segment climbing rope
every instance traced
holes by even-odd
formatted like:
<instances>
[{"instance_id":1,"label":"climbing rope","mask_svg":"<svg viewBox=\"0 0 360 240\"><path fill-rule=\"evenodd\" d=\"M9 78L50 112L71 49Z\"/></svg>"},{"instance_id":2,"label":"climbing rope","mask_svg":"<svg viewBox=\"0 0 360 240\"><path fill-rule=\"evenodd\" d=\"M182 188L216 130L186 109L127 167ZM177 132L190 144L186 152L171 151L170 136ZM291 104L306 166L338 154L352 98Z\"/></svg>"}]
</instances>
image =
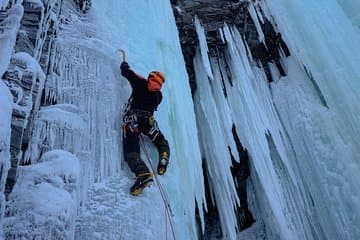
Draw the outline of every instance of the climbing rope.
<instances>
[{"instance_id":1,"label":"climbing rope","mask_svg":"<svg viewBox=\"0 0 360 240\"><path fill-rule=\"evenodd\" d=\"M140 137L141 147L142 147L144 151L148 162L154 175L155 181L157 185L164 204L165 210L165 225L166 231L165 229L166 237L167 240L167 219L169 219L170 226L172 233L173 239L175 240L176 238L175 239L174 225L173 227L172 217L170 213L171 210L170 209L169 204L162 185L156 173L155 174L155 169L152 163L150 155L148 150L145 144L145 142L142 135L140 133Z\"/></svg>"}]
</instances>

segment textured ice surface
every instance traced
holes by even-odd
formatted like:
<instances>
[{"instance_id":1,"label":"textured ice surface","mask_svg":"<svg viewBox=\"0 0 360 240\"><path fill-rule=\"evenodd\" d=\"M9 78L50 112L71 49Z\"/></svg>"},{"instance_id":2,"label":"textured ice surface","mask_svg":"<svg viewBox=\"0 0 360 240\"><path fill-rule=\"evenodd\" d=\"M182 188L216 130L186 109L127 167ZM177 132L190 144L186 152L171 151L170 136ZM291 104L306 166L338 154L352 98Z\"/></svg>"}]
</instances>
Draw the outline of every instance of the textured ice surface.
<instances>
[{"instance_id":1,"label":"textured ice surface","mask_svg":"<svg viewBox=\"0 0 360 240\"><path fill-rule=\"evenodd\" d=\"M288 1L284 0L256 1L249 9L258 29L260 40L264 37L259 25L265 17L271 20L290 48L291 57L282 60L287 76L281 78L272 70L275 82L269 87L262 69L255 67L247 48L236 28L226 25L222 31L222 39L227 42L226 58L208 59L205 32L197 21L196 26L201 46L194 63L199 87L195 97L201 143L199 147L195 115L189 86L170 3L166 1L135 1L129 5L127 1L112 0L106 1L96 0L87 16L79 16L71 0L62 2L61 24L50 10L41 28L45 33L48 29L49 18L61 25L55 42L56 50L52 56L56 61L50 66L46 86L46 96L57 102L56 106L42 108L36 119L33 138L30 142L29 154L34 165L20 168L18 181L11 196L7 209L10 217L4 221L8 238L40 236L46 233L59 239L72 239L74 234L76 212L81 215L76 225L76 239L130 239L134 236L150 239L163 239L166 225L162 204L156 186L146 189L141 197L133 198L127 192L133 181L127 168L121 161L121 113L130 91L128 84L119 74L120 55L115 51L120 47L126 49L128 62L139 74L146 76L149 71L156 69L164 72L167 80L164 86L164 99L156 114L160 127L170 142L172 155L168 173L161 179L172 210L177 239L196 239L195 204L199 203L201 216L204 194L200 149L206 158L212 194L217 204L225 238L270 239L359 239L360 211L359 167L360 149L359 62L360 46L358 1L345 0L313 1ZM231 164L228 145L233 155L238 156L230 133L233 123L242 142L249 152L251 169L250 207L258 221L254 227L240 234L236 234L236 223L233 210L238 203L229 169ZM23 10L21 5L14 5L0 24L0 77L8 67ZM0 104L5 103L6 114L0 117L6 128L2 128L5 149L9 147L9 106L8 91L0 85ZM15 58L30 63L28 68L42 75L34 61L40 57L42 48L40 43L33 59L18 53ZM41 153L59 148L73 152L78 160L68 153L52 152L45 161L41 160ZM157 153L152 146L149 152L156 165ZM6 151L1 160L5 171L8 157ZM0 0L0 9L9 2ZM50 8L57 1L48 1ZM45 41L44 36L39 36L39 42ZM6 175L2 174L1 188ZM86 189L90 189L87 202Z\"/></svg>"},{"instance_id":2,"label":"textured ice surface","mask_svg":"<svg viewBox=\"0 0 360 240\"><path fill-rule=\"evenodd\" d=\"M6 179L8 174L7 173L10 167L10 137L11 132L10 128L11 124L12 102L13 102L12 97L9 90L0 78L0 107L1 111L0 124L0 170L1 168L0 177L1 175L0 182L0 222L3 222L5 203L5 198L4 194ZM0 240L2 235L2 224L0 224Z\"/></svg>"},{"instance_id":3,"label":"textured ice surface","mask_svg":"<svg viewBox=\"0 0 360 240\"><path fill-rule=\"evenodd\" d=\"M174 215L175 229L178 238L188 239L195 238L196 233L195 212L195 200L202 206L204 191L200 152L197 137L197 131L190 89L184 64L174 19L170 3L166 2L144 1L128 4L124 1L93 1L93 7L86 18L81 18L77 16L69 3L64 4L62 13L67 22L61 26L60 36L56 43L57 47L56 57L58 62L50 76L52 83L46 86L48 95L55 99L58 103L75 105L86 115L85 133L89 136L89 140L82 143L81 150L89 153L81 162L82 170L88 174L84 189L94 182L102 181L107 177L119 171L121 160L121 117L124 106L131 92L129 84L120 74L119 67L121 56L116 50L121 47L127 51L127 60L132 68L144 77L152 70L159 70L164 72L167 80L163 89L164 98L155 115L163 132L169 141L171 149L171 162L167 175L161 179L165 189ZM154 216L158 215L158 209L151 204L143 204L138 207L145 215ZM146 141L154 165L157 165L157 154L150 142ZM153 221L147 223L149 228L163 229L163 222ZM109 236L110 239L118 239L117 234ZM142 17L138 17L140 8L143 12ZM157 26L158 31L152 31L153 25ZM126 163L122 163L127 171Z\"/></svg>"},{"instance_id":4,"label":"textured ice surface","mask_svg":"<svg viewBox=\"0 0 360 240\"><path fill-rule=\"evenodd\" d=\"M76 106L69 104L57 104L52 106L42 107L38 113L38 117L35 121L32 138L30 141L29 146L25 154L25 159L33 163L38 161L42 154L50 150L59 149L63 149L73 153L77 153L81 151L82 142L87 140L83 133L86 125L85 119L81 117L81 113Z\"/></svg>"},{"instance_id":5,"label":"textured ice surface","mask_svg":"<svg viewBox=\"0 0 360 240\"><path fill-rule=\"evenodd\" d=\"M100 240L105 239L166 239L166 232L168 233L167 238L171 240L171 231L169 227L169 222L167 222L164 204L158 192L157 186L154 183L150 188L146 188L140 196L134 197L129 194L129 189L133 182L124 172L116 176L112 177L103 182L95 184L89 191L89 200L85 207L85 213L77 220L77 229L75 239L96 239ZM147 210L145 207L152 208Z\"/></svg>"},{"instance_id":6,"label":"textured ice surface","mask_svg":"<svg viewBox=\"0 0 360 240\"><path fill-rule=\"evenodd\" d=\"M202 58L202 64L203 64L206 71L207 75L210 79L213 79L213 75L212 72L208 55L208 51L209 52L206 40L206 36L204 30L204 28L202 27L200 22L197 16L195 16L194 24L195 24L197 35L199 39L200 50Z\"/></svg>"},{"instance_id":7,"label":"textured ice surface","mask_svg":"<svg viewBox=\"0 0 360 240\"><path fill-rule=\"evenodd\" d=\"M304 195L312 207L308 209L309 215L318 220L313 222L316 232L312 235L332 239L359 239L360 233L356 226L360 224L359 168L360 130L359 123L360 99L360 71L359 67L360 37L356 12L359 7L358 1L331 1L321 2L305 1L301 2L271 1L267 5L295 58L290 60L286 64L290 75L273 86L274 99L282 120L291 140L297 158L293 161L294 169L300 173L297 180L304 190Z\"/></svg>"},{"instance_id":8,"label":"textured ice surface","mask_svg":"<svg viewBox=\"0 0 360 240\"><path fill-rule=\"evenodd\" d=\"M1 0L0 3L0 9L6 7L9 1L10 0Z\"/></svg>"},{"instance_id":9,"label":"textured ice surface","mask_svg":"<svg viewBox=\"0 0 360 240\"><path fill-rule=\"evenodd\" d=\"M18 178L13 190L9 197L6 209L8 217L4 219L4 233L6 239L73 239L75 227L75 222L77 211L76 205L79 192L80 165L78 159L71 153L61 150L57 150L48 152L42 156L39 163L28 166L22 166L18 168Z\"/></svg>"},{"instance_id":10,"label":"textured ice surface","mask_svg":"<svg viewBox=\"0 0 360 240\"><path fill-rule=\"evenodd\" d=\"M251 157L252 177L259 207L254 213L264 220L267 238L272 239L321 239L325 238L352 239L359 237L359 231L355 226L359 225L359 174L359 140L359 70L355 66L359 64L359 30L354 24L354 18L350 22L347 13L334 0L323 4L312 2L307 4L303 2L291 3L279 1L271 2L261 2L262 11L258 11L259 6L254 6L258 14L265 13L260 19L274 15L273 19L286 40L293 56L282 60L288 76L280 79L276 71L271 71L276 80L269 89L263 71L255 67L247 48L236 28L224 26L224 37L227 43L227 56L210 62L215 77L212 81L207 77L202 58L196 57L194 66L199 87L196 94L195 101L202 142L203 153L207 160L209 177L215 179L222 174L222 178L214 183L210 182L220 213L220 220L226 235L232 239L236 226L232 218L231 206L235 202L220 191L230 185L221 181L231 178L226 172L220 171L222 165L227 165L228 157L223 147L229 144L225 135L227 122L218 120L221 115L231 116L243 144L249 151ZM217 132L218 125L225 130L212 136L209 132ZM227 98L216 95L222 90L227 93ZM217 164L216 171L210 169L213 164ZM218 83L222 77L224 87ZM312 9L307 12L310 3ZM213 151L215 145L217 151Z\"/></svg>"},{"instance_id":11,"label":"textured ice surface","mask_svg":"<svg viewBox=\"0 0 360 240\"><path fill-rule=\"evenodd\" d=\"M7 11L5 19L0 22L0 57L1 55L0 62L0 78L6 70L10 61L12 51L15 44L16 36L18 30L20 25L20 21L23 15L23 8L21 4L16 4L11 8ZM1 1L0 4L0 9L2 6L2 4L6 5L6 0L5 2Z\"/></svg>"}]
</instances>

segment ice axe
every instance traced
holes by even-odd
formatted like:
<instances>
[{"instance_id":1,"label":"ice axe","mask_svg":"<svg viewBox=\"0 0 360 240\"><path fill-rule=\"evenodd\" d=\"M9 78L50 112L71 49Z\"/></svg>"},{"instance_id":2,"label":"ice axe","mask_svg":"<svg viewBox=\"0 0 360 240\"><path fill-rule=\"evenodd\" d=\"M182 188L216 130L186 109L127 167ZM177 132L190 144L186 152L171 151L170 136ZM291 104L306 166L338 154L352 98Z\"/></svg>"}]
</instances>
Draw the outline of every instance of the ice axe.
<instances>
[{"instance_id":1,"label":"ice axe","mask_svg":"<svg viewBox=\"0 0 360 240\"><path fill-rule=\"evenodd\" d=\"M122 54L122 61L124 62L126 59L126 54L124 50L123 49L119 49L116 51L120 51Z\"/></svg>"}]
</instances>

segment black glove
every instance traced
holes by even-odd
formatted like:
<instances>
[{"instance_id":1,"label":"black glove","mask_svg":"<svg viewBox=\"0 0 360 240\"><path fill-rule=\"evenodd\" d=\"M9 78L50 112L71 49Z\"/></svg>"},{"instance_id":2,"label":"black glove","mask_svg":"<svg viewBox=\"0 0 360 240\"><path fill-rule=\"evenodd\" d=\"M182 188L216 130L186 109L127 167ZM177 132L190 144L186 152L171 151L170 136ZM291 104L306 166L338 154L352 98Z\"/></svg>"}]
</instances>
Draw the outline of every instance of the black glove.
<instances>
[{"instance_id":1,"label":"black glove","mask_svg":"<svg viewBox=\"0 0 360 240\"><path fill-rule=\"evenodd\" d=\"M123 61L120 66L120 68L122 71L126 70L130 68L129 64L127 62Z\"/></svg>"}]
</instances>

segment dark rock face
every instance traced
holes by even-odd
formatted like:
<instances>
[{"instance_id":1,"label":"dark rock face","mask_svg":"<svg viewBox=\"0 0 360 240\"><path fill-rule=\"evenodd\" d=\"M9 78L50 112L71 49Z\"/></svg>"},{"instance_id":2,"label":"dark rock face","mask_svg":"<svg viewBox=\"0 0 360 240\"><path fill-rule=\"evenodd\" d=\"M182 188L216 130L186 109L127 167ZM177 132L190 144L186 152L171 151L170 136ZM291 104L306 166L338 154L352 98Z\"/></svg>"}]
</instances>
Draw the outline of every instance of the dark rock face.
<instances>
[{"instance_id":1,"label":"dark rock face","mask_svg":"<svg viewBox=\"0 0 360 240\"><path fill-rule=\"evenodd\" d=\"M14 98L14 102L20 107L19 110L15 108L12 115L12 120L11 127L12 131L11 136L11 168L8 175L6 190L6 195L10 192L15 182L17 166L25 164L22 157L26 149L30 137L35 116L39 108L39 104L38 100L41 96L43 92L43 82L41 83L38 73L27 68L28 61L38 62L41 68L42 72L46 74L51 63L51 56L54 51L54 41L58 27L57 24L60 11L61 0L40 2L25 0L22 3L24 9L24 13L21 22L20 28L18 32L14 49L14 53L21 53L27 55L27 59L20 59L13 57L7 70L2 77L4 81L8 86Z\"/></svg>"},{"instance_id":2,"label":"dark rock face","mask_svg":"<svg viewBox=\"0 0 360 240\"><path fill-rule=\"evenodd\" d=\"M194 92L196 88L195 76L192 62L198 42L194 22L195 15L198 17L205 30L207 39L210 56L218 56L220 51L222 51L226 46L221 39L219 29L223 27L225 23L237 26L238 28L245 37L250 47L254 46L257 42L257 33L256 28L248 12L247 7L248 3L243 1L203 0L192 1L188 0L173 0L172 4L177 26L178 27L180 39L192 90Z\"/></svg>"},{"instance_id":3,"label":"dark rock face","mask_svg":"<svg viewBox=\"0 0 360 240\"><path fill-rule=\"evenodd\" d=\"M211 57L221 56L223 51L227 46L222 42L219 29L223 27L225 23L231 26L236 26L249 46L255 60L261 62L270 81L272 81L268 68L268 62L274 62L278 67L281 75L286 75L279 63L280 56L279 51L280 47L287 56L289 54L286 45L282 40L280 34L275 32L274 28L270 22L266 20L261 26L265 36L266 42L266 46L259 42L257 30L253 21L248 11L248 7L249 1L245 0L233 0L229 1L221 0L171 0L172 4L177 26L179 31L179 35L192 90L193 93L196 88L195 76L192 62L198 42L197 36L194 23L194 17L197 16L205 30L209 51Z\"/></svg>"}]
</instances>

